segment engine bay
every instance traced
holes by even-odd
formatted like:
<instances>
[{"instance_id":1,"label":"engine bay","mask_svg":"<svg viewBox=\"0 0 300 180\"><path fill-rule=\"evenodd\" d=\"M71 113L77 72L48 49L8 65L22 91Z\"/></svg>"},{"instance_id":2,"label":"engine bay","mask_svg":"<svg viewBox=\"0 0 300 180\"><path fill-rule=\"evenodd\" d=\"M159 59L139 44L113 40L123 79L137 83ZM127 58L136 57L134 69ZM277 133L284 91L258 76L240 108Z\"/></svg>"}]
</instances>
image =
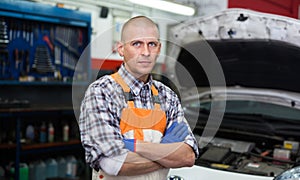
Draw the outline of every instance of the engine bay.
<instances>
[{"instance_id":1,"label":"engine bay","mask_svg":"<svg viewBox=\"0 0 300 180\"><path fill-rule=\"evenodd\" d=\"M286 140L281 144L273 144L273 148L267 148L266 144L256 144L258 143L244 141L215 137L209 142L199 142L199 146L200 154L199 158L196 160L195 165L203 166L221 170L242 173L255 175L268 176L273 177L277 176L286 170L299 165L299 142L295 141ZM204 143L206 146L202 147Z\"/></svg>"},{"instance_id":2,"label":"engine bay","mask_svg":"<svg viewBox=\"0 0 300 180\"><path fill-rule=\"evenodd\" d=\"M193 102L185 103L185 114L191 126L194 127L193 132L198 142L199 150L200 154L198 159L196 160L195 165L221 170L240 173L270 177L276 177L285 171L300 165L300 152L299 148L300 126L300 110L291 107L279 105L272 103L243 100L227 100L225 111L221 121L218 121L217 116L211 116L211 103L202 101L200 108Z\"/></svg>"}]
</instances>

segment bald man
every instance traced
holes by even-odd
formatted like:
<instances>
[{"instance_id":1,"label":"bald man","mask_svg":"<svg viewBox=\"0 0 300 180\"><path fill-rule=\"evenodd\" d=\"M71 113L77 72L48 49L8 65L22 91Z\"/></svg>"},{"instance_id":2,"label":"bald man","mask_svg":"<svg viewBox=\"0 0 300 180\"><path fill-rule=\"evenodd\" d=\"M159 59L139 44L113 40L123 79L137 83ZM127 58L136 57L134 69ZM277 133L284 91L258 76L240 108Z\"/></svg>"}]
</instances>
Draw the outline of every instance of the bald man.
<instances>
[{"instance_id":1,"label":"bald man","mask_svg":"<svg viewBox=\"0 0 300 180\"><path fill-rule=\"evenodd\" d=\"M123 57L124 61L117 73L101 77L89 86L82 101L80 117L78 123L80 128L81 140L85 150L86 160L93 169L93 180L105 179L122 180L130 179L131 180L155 180L166 179L170 168L189 167L193 165L199 153L197 143L186 120L179 100L176 94L168 87L152 78L151 73L161 49L161 44L159 40L159 31L157 25L150 19L144 16L138 16L130 19L123 25L121 36L121 41L118 43L117 48L119 55Z\"/></svg>"}]
</instances>

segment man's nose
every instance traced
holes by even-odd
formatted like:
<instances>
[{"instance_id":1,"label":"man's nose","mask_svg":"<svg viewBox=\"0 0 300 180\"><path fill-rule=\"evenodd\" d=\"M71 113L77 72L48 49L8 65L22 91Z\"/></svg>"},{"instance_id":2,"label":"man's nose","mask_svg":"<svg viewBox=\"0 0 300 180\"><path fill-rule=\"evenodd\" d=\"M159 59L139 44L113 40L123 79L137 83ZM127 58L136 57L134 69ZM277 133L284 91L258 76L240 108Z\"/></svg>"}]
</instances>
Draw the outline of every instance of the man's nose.
<instances>
[{"instance_id":1,"label":"man's nose","mask_svg":"<svg viewBox=\"0 0 300 180\"><path fill-rule=\"evenodd\" d=\"M147 56L151 55L150 54L150 50L149 47L147 43L145 43L142 50L142 55Z\"/></svg>"}]
</instances>

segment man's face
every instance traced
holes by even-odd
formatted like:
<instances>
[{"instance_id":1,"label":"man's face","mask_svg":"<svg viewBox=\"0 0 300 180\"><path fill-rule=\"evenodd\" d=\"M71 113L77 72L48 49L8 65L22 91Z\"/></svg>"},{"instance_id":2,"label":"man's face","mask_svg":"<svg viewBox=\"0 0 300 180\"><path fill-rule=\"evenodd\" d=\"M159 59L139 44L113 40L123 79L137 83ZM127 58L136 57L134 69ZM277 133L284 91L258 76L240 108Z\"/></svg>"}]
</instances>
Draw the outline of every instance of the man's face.
<instances>
[{"instance_id":1,"label":"man's face","mask_svg":"<svg viewBox=\"0 0 300 180\"><path fill-rule=\"evenodd\" d=\"M147 76L152 70L156 62L156 60L160 52L161 45L158 39L158 34L157 29L151 26L149 27L130 27L127 32L123 42L118 46L118 50L120 55L124 57L125 65L126 69L134 76L137 78L141 78L143 80L147 80L142 78Z\"/></svg>"}]
</instances>

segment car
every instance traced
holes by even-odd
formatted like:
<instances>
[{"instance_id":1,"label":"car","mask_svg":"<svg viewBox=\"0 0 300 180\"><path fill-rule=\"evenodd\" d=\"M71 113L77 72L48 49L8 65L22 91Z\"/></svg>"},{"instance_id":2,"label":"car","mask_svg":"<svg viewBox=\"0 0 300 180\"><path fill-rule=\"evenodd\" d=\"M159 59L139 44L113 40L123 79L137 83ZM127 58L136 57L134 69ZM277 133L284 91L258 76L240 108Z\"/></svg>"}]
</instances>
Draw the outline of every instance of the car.
<instances>
[{"instance_id":1,"label":"car","mask_svg":"<svg viewBox=\"0 0 300 180\"><path fill-rule=\"evenodd\" d=\"M299 178L300 164L299 152L300 132L300 85L299 81L300 73L300 20L273 14L264 13L246 9L232 8L220 12L213 15L196 17L177 24L171 27L167 45L165 63L167 68L165 74L170 81L170 85L179 94L186 117L198 142L200 155L192 167L170 169L168 179L203 180L211 179L216 180L222 179L239 180L279 180L295 178Z\"/></svg>"}]
</instances>

